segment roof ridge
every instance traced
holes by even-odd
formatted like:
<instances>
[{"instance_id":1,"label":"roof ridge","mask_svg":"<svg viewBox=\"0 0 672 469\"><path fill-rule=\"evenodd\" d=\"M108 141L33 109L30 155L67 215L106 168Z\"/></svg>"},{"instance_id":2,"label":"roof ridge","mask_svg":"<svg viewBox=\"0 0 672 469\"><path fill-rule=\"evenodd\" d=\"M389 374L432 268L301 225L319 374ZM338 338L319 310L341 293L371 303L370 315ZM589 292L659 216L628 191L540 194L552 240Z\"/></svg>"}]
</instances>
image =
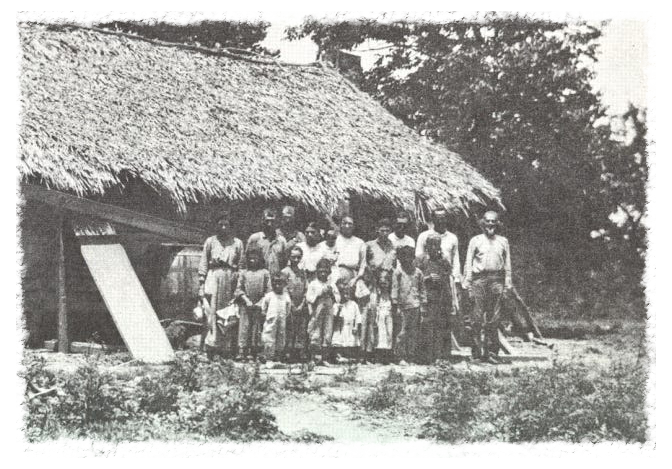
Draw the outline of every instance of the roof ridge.
<instances>
[{"instance_id":1,"label":"roof ridge","mask_svg":"<svg viewBox=\"0 0 672 469\"><path fill-rule=\"evenodd\" d=\"M214 49L205 47L150 38L140 35L90 26L79 25L74 23L50 23L26 22L22 24L42 24L51 28L61 28L65 29L69 28L97 32L103 34L112 35L125 38L144 41L158 46L167 47L171 47L203 53L209 55L220 56L249 62L264 65L271 65L295 67L318 68L324 68L323 64L319 62L302 63L282 62L272 58L264 58L266 59L247 57L225 49L233 49L244 50L239 48L230 48Z\"/></svg>"}]
</instances>

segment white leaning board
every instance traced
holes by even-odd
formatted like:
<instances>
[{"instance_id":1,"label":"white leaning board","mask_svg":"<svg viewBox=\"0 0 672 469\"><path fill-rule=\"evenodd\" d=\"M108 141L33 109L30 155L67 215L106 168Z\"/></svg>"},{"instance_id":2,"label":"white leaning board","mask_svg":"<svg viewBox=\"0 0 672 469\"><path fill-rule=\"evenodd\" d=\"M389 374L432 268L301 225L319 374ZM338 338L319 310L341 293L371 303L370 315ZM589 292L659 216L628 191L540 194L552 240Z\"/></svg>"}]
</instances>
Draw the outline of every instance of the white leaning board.
<instances>
[{"instance_id":1,"label":"white leaning board","mask_svg":"<svg viewBox=\"0 0 672 469\"><path fill-rule=\"evenodd\" d=\"M163 329L123 247L119 244L81 244L81 251L96 284L124 342L134 358L149 363L163 363L174 359L174 353Z\"/></svg>"}]
</instances>

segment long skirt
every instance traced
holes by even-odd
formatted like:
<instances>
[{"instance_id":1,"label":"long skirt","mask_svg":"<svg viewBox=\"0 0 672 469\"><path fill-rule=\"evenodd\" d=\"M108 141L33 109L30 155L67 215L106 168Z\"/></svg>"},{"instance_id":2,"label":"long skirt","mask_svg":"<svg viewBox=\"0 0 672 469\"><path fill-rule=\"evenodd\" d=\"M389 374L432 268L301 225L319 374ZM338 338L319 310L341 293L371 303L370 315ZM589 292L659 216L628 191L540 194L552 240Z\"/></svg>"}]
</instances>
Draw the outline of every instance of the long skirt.
<instances>
[{"instance_id":1,"label":"long skirt","mask_svg":"<svg viewBox=\"0 0 672 469\"><path fill-rule=\"evenodd\" d=\"M220 351L231 352L230 350L224 350L228 341L225 338L220 328L217 328L216 311L223 309L232 301L237 281L237 272L229 268L216 268L208 271L204 286L204 294L208 304L207 308L208 330L205 341L205 345L212 349L216 349Z\"/></svg>"}]
</instances>

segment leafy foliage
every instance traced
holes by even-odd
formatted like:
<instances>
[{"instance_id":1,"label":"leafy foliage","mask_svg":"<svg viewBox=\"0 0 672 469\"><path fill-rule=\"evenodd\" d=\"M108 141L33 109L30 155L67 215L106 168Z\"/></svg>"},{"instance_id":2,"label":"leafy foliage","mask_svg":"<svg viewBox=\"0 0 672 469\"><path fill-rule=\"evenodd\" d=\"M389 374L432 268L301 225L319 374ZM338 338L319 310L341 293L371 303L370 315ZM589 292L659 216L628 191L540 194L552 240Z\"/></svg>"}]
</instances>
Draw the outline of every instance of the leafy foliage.
<instances>
[{"instance_id":1,"label":"leafy foliage","mask_svg":"<svg viewBox=\"0 0 672 469\"><path fill-rule=\"evenodd\" d=\"M366 410L375 411L389 410L394 411L401 402L401 399L405 392L404 380L403 375L391 369L385 378L376 384L373 390L365 396L361 402L360 406Z\"/></svg>"},{"instance_id":2,"label":"leafy foliage","mask_svg":"<svg viewBox=\"0 0 672 469\"><path fill-rule=\"evenodd\" d=\"M125 420L133 410L133 403L126 401L121 383L117 382L111 374L101 372L95 358L89 358L86 363L79 367L74 374L66 377L63 384L63 395L58 406L59 417L65 426L84 429L90 424L116 420Z\"/></svg>"},{"instance_id":3,"label":"leafy foliage","mask_svg":"<svg viewBox=\"0 0 672 469\"><path fill-rule=\"evenodd\" d=\"M419 22L380 22L373 20L326 22L310 18L300 26L287 29L288 38L312 37L322 56L335 49L355 49L369 40L382 45L378 60L358 85L411 127L460 154L498 186L507 209L507 225L514 234L530 233L533 238L543 237L546 248L526 263L539 262L545 275L541 279L552 285L568 285L582 313L589 311L597 302L595 274L604 270L611 277L604 281L639 298L642 289L622 288L639 283L643 269L641 257L645 244L641 216L644 210L647 173L645 113L633 108L621 118L636 135L630 144L622 135L614 135L598 93L592 87L592 65L596 60L602 24L539 21L524 17L490 14L481 21ZM616 209L627 213L626 224L619 228L608 220ZM479 231L475 225L468 229L455 228L462 239ZM594 239L592 232L607 233Z\"/></svg>"},{"instance_id":4,"label":"leafy foliage","mask_svg":"<svg viewBox=\"0 0 672 469\"><path fill-rule=\"evenodd\" d=\"M183 43L193 45L198 45L210 48L226 48L277 56L280 51L271 51L259 45L266 36L266 30L271 24L267 22L201 21L188 24L177 24L161 21L146 22L140 21L114 21L112 22L98 24L97 27L133 33L145 37L170 42Z\"/></svg>"},{"instance_id":5,"label":"leafy foliage","mask_svg":"<svg viewBox=\"0 0 672 469\"><path fill-rule=\"evenodd\" d=\"M425 422L419 435L422 438L430 438L452 442L466 440L471 433L473 425L479 414L479 407L482 397L490 395L492 391L492 378L490 374L484 373L457 372L449 366L438 369L432 380L432 384L429 390L432 396L430 416Z\"/></svg>"}]
</instances>

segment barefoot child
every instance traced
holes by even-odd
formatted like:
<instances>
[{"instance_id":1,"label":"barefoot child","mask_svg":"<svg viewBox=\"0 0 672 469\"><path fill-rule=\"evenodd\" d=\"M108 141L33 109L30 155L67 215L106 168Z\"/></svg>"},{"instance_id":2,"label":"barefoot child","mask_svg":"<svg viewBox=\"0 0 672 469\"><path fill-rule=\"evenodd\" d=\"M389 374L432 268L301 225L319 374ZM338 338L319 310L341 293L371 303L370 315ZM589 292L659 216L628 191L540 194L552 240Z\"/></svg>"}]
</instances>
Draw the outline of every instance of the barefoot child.
<instances>
[{"instance_id":1,"label":"barefoot child","mask_svg":"<svg viewBox=\"0 0 672 469\"><path fill-rule=\"evenodd\" d=\"M336 354L349 359L354 360L358 359L360 341L362 330L362 318L358 304L353 298L353 293L354 287L350 287L346 282L339 283L339 290L341 294L341 302L334 305L334 331L332 339L332 345Z\"/></svg>"},{"instance_id":2,"label":"barefoot child","mask_svg":"<svg viewBox=\"0 0 672 469\"><path fill-rule=\"evenodd\" d=\"M264 318L262 337L263 351L262 361L270 360L279 361L284 357L286 326L286 320L290 313L292 303L289 295L285 290L286 281L284 275L278 273L273 276L271 280L272 290L265 295L261 302L261 313Z\"/></svg>"},{"instance_id":3,"label":"barefoot child","mask_svg":"<svg viewBox=\"0 0 672 469\"><path fill-rule=\"evenodd\" d=\"M263 323L260 304L262 299L271 289L270 275L268 270L263 267L264 260L263 253L260 249L249 249L246 253L246 269L239 271L238 282L235 294L236 301L241 305L238 342L239 348L239 354L238 359L254 359L258 353L261 345L261 330Z\"/></svg>"},{"instance_id":4,"label":"barefoot child","mask_svg":"<svg viewBox=\"0 0 672 469\"><path fill-rule=\"evenodd\" d=\"M390 293L391 289L391 270L380 270L375 288L371 295L370 302L368 306L370 315L374 316L375 332L375 358L378 363L388 364L394 361L392 350L393 342L393 329L392 306Z\"/></svg>"},{"instance_id":5,"label":"barefoot child","mask_svg":"<svg viewBox=\"0 0 672 469\"><path fill-rule=\"evenodd\" d=\"M340 295L336 286L328 282L331 271L331 262L326 259L322 259L317 263L316 278L308 286L306 294L306 301L309 312L308 333L310 342L309 351L311 359L323 365L323 360L329 357L333 330L333 305L340 300Z\"/></svg>"},{"instance_id":6,"label":"barefoot child","mask_svg":"<svg viewBox=\"0 0 672 469\"><path fill-rule=\"evenodd\" d=\"M286 347L287 359L294 360L299 359L302 351L305 351L307 344L307 328L308 316L305 298L307 284L305 271L300 267L302 262L303 252L301 248L297 245L292 248L289 255L289 265L281 271L285 279L287 292L291 300L291 308L286 323Z\"/></svg>"},{"instance_id":7,"label":"barefoot child","mask_svg":"<svg viewBox=\"0 0 672 469\"><path fill-rule=\"evenodd\" d=\"M400 330L396 340L397 356L402 362L418 362L418 344L420 325L420 317L426 306L426 298L422 272L414 266L415 250L409 246L403 246L398 249L397 256L399 264L393 272L391 292L391 301L394 309L400 320Z\"/></svg>"}]
</instances>

